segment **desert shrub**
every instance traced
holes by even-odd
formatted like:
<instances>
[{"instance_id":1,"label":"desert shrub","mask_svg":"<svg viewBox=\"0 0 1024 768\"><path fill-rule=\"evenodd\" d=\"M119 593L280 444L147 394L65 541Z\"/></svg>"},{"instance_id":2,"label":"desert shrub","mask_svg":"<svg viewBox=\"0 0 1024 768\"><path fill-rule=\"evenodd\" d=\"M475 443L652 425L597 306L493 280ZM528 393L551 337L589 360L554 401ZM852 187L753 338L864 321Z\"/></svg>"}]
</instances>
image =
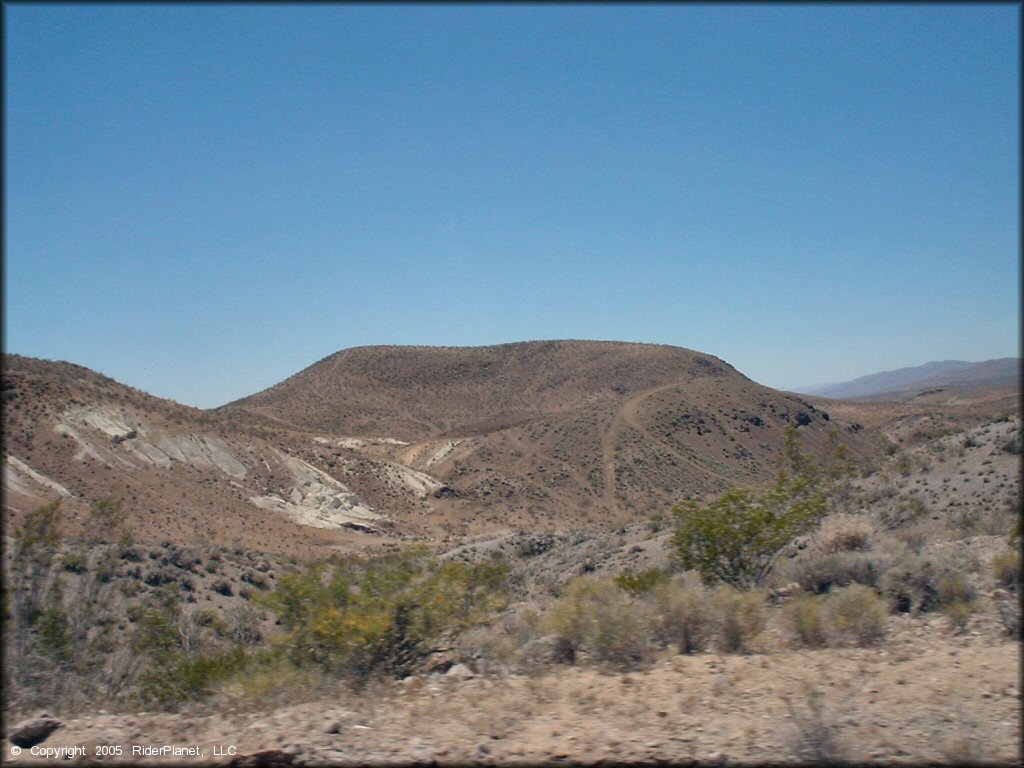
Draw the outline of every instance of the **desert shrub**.
<instances>
[{"instance_id":1,"label":"desert shrub","mask_svg":"<svg viewBox=\"0 0 1024 768\"><path fill-rule=\"evenodd\" d=\"M871 538L874 532L874 528L870 521L864 517L857 515L844 514L830 516L823 520L815 537L818 550L825 554L856 551L864 551L870 549Z\"/></svg>"},{"instance_id":2,"label":"desert shrub","mask_svg":"<svg viewBox=\"0 0 1024 768\"><path fill-rule=\"evenodd\" d=\"M240 671L247 661L244 649L238 645L218 641L216 630L200 612L184 613L174 599L158 599L140 611L132 644L133 650L149 661L139 677L139 696L143 703L171 709L180 703L207 695L219 684Z\"/></svg>"},{"instance_id":3,"label":"desert shrub","mask_svg":"<svg viewBox=\"0 0 1024 768\"><path fill-rule=\"evenodd\" d=\"M684 500L673 509L676 528L671 540L674 559L685 570L696 569L708 580L718 580L741 589L754 588L763 581L782 549L797 536L811 530L827 511L827 496L819 468L799 449L795 430L788 429L784 457L785 464L772 488L762 493L733 487L711 503L703 504L691 499Z\"/></svg>"},{"instance_id":4,"label":"desert shrub","mask_svg":"<svg viewBox=\"0 0 1024 768\"><path fill-rule=\"evenodd\" d=\"M92 504L89 511L85 528L87 541L94 543L123 539L124 543L128 543L129 539L126 526L128 517L127 512L121 505L119 501L106 497L98 500Z\"/></svg>"},{"instance_id":5,"label":"desert shrub","mask_svg":"<svg viewBox=\"0 0 1024 768\"><path fill-rule=\"evenodd\" d=\"M1015 593L1019 593L1021 581L1021 557L1018 551L1007 551L996 554L992 560L991 569L998 586Z\"/></svg>"},{"instance_id":6,"label":"desert shrub","mask_svg":"<svg viewBox=\"0 0 1024 768\"><path fill-rule=\"evenodd\" d=\"M250 571L245 571L242 575L241 580L254 586L261 590L269 589L266 577L256 572Z\"/></svg>"},{"instance_id":7,"label":"desert shrub","mask_svg":"<svg viewBox=\"0 0 1024 768\"><path fill-rule=\"evenodd\" d=\"M338 674L359 677L379 672L404 677L444 639L483 621L505 605L507 568L502 562L492 561L471 565L452 560L441 564L426 558L421 551L377 558L367 561L347 560L330 567L322 563L278 580L277 588L257 601L275 611L288 633L281 643L296 663L313 663Z\"/></svg>"},{"instance_id":8,"label":"desert shrub","mask_svg":"<svg viewBox=\"0 0 1024 768\"><path fill-rule=\"evenodd\" d=\"M871 588L860 584L854 584L834 590L826 599L825 606L829 622L833 630L838 634L853 640L862 646L879 642L884 636L888 611L884 600L877 595Z\"/></svg>"},{"instance_id":9,"label":"desert shrub","mask_svg":"<svg viewBox=\"0 0 1024 768\"><path fill-rule=\"evenodd\" d=\"M622 589L634 596L640 596L651 592L655 586L669 579L669 573L659 569L648 569L637 573L627 572L619 574L615 579L615 583Z\"/></svg>"},{"instance_id":10,"label":"desert shrub","mask_svg":"<svg viewBox=\"0 0 1024 768\"><path fill-rule=\"evenodd\" d=\"M1012 454L1017 455L1021 454L1022 450L1022 443L1021 430L1017 428L1001 438L997 440L996 446L1001 451Z\"/></svg>"},{"instance_id":11,"label":"desert shrub","mask_svg":"<svg viewBox=\"0 0 1024 768\"><path fill-rule=\"evenodd\" d=\"M877 588L893 557L885 551L861 552L849 552L843 551L826 554L804 553L787 561L780 569L781 576L787 581L797 583L805 593L824 594L834 588L858 583Z\"/></svg>"},{"instance_id":12,"label":"desert shrub","mask_svg":"<svg viewBox=\"0 0 1024 768\"><path fill-rule=\"evenodd\" d=\"M965 629L970 617L976 610L976 589L967 576L962 571L947 571L940 576L937 583L938 599L938 605L941 611L946 614L952 625L958 631Z\"/></svg>"},{"instance_id":13,"label":"desert shrub","mask_svg":"<svg viewBox=\"0 0 1024 768\"><path fill-rule=\"evenodd\" d=\"M976 603L965 601L961 601L945 605L942 610L949 620L952 627L958 632L963 631L967 626L971 617L976 611Z\"/></svg>"},{"instance_id":14,"label":"desert shrub","mask_svg":"<svg viewBox=\"0 0 1024 768\"><path fill-rule=\"evenodd\" d=\"M714 635L715 617L709 594L697 574L691 572L677 576L670 581L662 581L654 587L652 594L656 614L655 625L656 638L663 643L675 645L681 653L688 654L704 650Z\"/></svg>"},{"instance_id":15,"label":"desert shrub","mask_svg":"<svg viewBox=\"0 0 1024 768\"><path fill-rule=\"evenodd\" d=\"M120 644L120 634L111 630L123 620L124 595L108 579L117 557L114 549L99 544L86 551L74 549L64 555L81 555L82 570L68 577L57 534L61 522L58 502L30 512L13 535L13 554L5 571L4 652L5 693L22 706L48 705L58 700L66 709L118 698L133 681L138 671L138 660L130 656Z\"/></svg>"},{"instance_id":16,"label":"desert shrub","mask_svg":"<svg viewBox=\"0 0 1024 768\"><path fill-rule=\"evenodd\" d=\"M994 596L997 613L1002 626L1010 637L1016 640L1021 639L1021 608L1019 598L1001 589L996 589Z\"/></svg>"},{"instance_id":17,"label":"desert shrub","mask_svg":"<svg viewBox=\"0 0 1024 768\"><path fill-rule=\"evenodd\" d=\"M976 596L976 590L964 572L964 564L949 556L926 557L919 554L909 554L892 565L883 578L882 593L892 601L894 611L919 613L940 610L959 602L973 603Z\"/></svg>"},{"instance_id":18,"label":"desert shrub","mask_svg":"<svg viewBox=\"0 0 1024 768\"><path fill-rule=\"evenodd\" d=\"M255 645L261 642L263 637L260 627L262 616L259 610L249 605L243 605L231 609L227 614L228 623L223 631L235 642L248 646Z\"/></svg>"},{"instance_id":19,"label":"desert shrub","mask_svg":"<svg viewBox=\"0 0 1024 768\"><path fill-rule=\"evenodd\" d=\"M877 515L882 528L889 530L914 522L922 520L929 514L929 508L923 499L916 495L899 496L891 503L880 506ZM871 506L875 506L876 498L869 494L867 501ZM892 495L896 496L896 489L892 488Z\"/></svg>"},{"instance_id":20,"label":"desert shrub","mask_svg":"<svg viewBox=\"0 0 1024 768\"><path fill-rule=\"evenodd\" d=\"M535 557L548 551L555 545L555 536L551 533L535 534L531 534L524 532L520 532L516 537L514 548L517 555L526 558Z\"/></svg>"},{"instance_id":21,"label":"desert shrub","mask_svg":"<svg viewBox=\"0 0 1024 768\"><path fill-rule=\"evenodd\" d=\"M233 596L234 592L232 585L227 579L221 579L214 582L211 587L213 591L224 596Z\"/></svg>"},{"instance_id":22,"label":"desert shrub","mask_svg":"<svg viewBox=\"0 0 1024 768\"><path fill-rule=\"evenodd\" d=\"M784 615L787 625L798 644L807 647L818 647L825 646L828 641L827 623L822 598L814 595L805 594L796 596L784 607Z\"/></svg>"},{"instance_id":23,"label":"desert shrub","mask_svg":"<svg viewBox=\"0 0 1024 768\"><path fill-rule=\"evenodd\" d=\"M932 611L938 607L938 584L939 570L934 561L917 554L909 554L892 565L883 578L883 592L893 603L893 608L899 612L915 613Z\"/></svg>"},{"instance_id":24,"label":"desert shrub","mask_svg":"<svg viewBox=\"0 0 1024 768\"><path fill-rule=\"evenodd\" d=\"M571 663L577 661L582 651L594 659L621 668L634 667L648 658L649 648L647 643L650 627L650 618L643 605L619 588L613 581L579 577L568 584L564 595L552 603L541 622L542 631L554 637L565 659Z\"/></svg>"},{"instance_id":25,"label":"desert shrub","mask_svg":"<svg viewBox=\"0 0 1024 768\"><path fill-rule=\"evenodd\" d=\"M64 570L75 573L83 573L87 567L87 560L84 554L79 551L72 551L64 554L62 560L62 565Z\"/></svg>"},{"instance_id":26,"label":"desert shrub","mask_svg":"<svg viewBox=\"0 0 1024 768\"><path fill-rule=\"evenodd\" d=\"M755 591L746 592L737 590L729 585L724 585L715 590L712 601L716 614L718 644L721 650L728 652L748 652L750 642L765 628L764 595Z\"/></svg>"},{"instance_id":27,"label":"desert shrub","mask_svg":"<svg viewBox=\"0 0 1024 768\"><path fill-rule=\"evenodd\" d=\"M938 605L941 607L960 602L971 602L977 597L977 591L966 574L961 571L947 569L939 577L937 583L937 589Z\"/></svg>"}]
</instances>

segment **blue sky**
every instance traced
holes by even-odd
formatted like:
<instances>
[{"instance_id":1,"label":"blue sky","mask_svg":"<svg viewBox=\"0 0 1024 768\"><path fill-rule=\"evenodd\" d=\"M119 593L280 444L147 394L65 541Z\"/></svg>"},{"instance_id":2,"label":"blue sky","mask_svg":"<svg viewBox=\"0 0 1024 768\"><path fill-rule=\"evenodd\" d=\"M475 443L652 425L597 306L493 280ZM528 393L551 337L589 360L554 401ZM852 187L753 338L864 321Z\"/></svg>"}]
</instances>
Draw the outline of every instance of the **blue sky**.
<instances>
[{"instance_id":1,"label":"blue sky","mask_svg":"<svg viewBox=\"0 0 1024 768\"><path fill-rule=\"evenodd\" d=\"M781 388L830 382L937 359L979 360L1019 354L1019 5L944 5L455 5L28 5L5 5L6 228L4 261L5 351L84 364L141 390L210 408L269 386L339 349L368 344L482 345L532 339L581 338L667 343L715 354L758 382Z\"/></svg>"}]
</instances>

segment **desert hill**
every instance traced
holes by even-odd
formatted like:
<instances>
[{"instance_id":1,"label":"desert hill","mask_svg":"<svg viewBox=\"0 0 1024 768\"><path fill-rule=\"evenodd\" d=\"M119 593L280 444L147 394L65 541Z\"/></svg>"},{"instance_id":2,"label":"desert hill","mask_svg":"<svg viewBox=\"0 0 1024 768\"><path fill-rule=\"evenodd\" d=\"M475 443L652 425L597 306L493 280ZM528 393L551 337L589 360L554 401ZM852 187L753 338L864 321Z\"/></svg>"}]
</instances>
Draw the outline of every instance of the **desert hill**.
<instances>
[{"instance_id":1,"label":"desert hill","mask_svg":"<svg viewBox=\"0 0 1024 768\"><path fill-rule=\"evenodd\" d=\"M126 508L135 535L151 539L232 541L256 549L307 554L329 547L350 550L420 540L452 543L467 535L540 528L556 531L623 524L665 513L681 496L713 493L732 485L761 485L771 480L786 426L797 425L808 451L823 452L834 430L855 454L869 452L879 437L831 417L824 404L760 386L715 357L679 348L627 343L568 341L534 342L478 348L375 347L341 351L264 392L208 412L153 397L79 366L7 355L4 369L5 511L14 518L57 494L79 519L92 501L109 496Z\"/></svg>"},{"instance_id":2,"label":"desert hill","mask_svg":"<svg viewBox=\"0 0 1024 768\"><path fill-rule=\"evenodd\" d=\"M616 401L671 382L721 376L738 382L746 378L713 356L671 346L613 342L577 341L518 342L486 347L435 347L383 346L346 349L328 357L267 390L223 406L220 411L258 414L299 427L338 434L388 436L409 442L479 433L598 403Z\"/></svg>"},{"instance_id":3,"label":"desert hill","mask_svg":"<svg viewBox=\"0 0 1024 768\"><path fill-rule=\"evenodd\" d=\"M272 388L218 409L242 421L249 416L350 437L407 442L377 443L407 465L436 476L459 502L457 509L464 517L489 518L497 524L542 523L560 528L566 517L594 523L613 518L651 515L684 495L710 493L734 484L756 484L772 478L785 426L798 425L810 450L824 450L830 430L838 429L854 449L865 449L869 440L830 420L828 412L802 399L758 385L716 357L677 347L616 342L542 341L474 348L370 347L340 351Z\"/></svg>"}]
</instances>

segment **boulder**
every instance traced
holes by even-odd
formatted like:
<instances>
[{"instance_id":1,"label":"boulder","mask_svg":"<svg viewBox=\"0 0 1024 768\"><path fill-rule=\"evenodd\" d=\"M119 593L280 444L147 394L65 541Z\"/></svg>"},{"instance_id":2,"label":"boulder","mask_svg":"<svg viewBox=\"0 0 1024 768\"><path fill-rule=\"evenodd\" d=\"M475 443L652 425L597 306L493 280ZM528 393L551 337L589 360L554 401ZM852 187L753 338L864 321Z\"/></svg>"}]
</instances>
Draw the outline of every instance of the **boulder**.
<instances>
[{"instance_id":1,"label":"boulder","mask_svg":"<svg viewBox=\"0 0 1024 768\"><path fill-rule=\"evenodd\" d=\"M47 713L43 713L34 718L17 724L8 732L8 739L12 744L22 748L29 748L39 744L46 740L52 732L63 725L60 720Z\"/></svg>"},{"instance_id":2,"label":"boulder","mask_svg":"<svg viewBox=\"0 0 1024 768\"><path fill-rule=\"evenodd\" d=\"M456 663L450 667L446 673L446 678L461 680L471 679L474 675L473 671L466 665L462 663Z\"/></svg>"}]
</instances>

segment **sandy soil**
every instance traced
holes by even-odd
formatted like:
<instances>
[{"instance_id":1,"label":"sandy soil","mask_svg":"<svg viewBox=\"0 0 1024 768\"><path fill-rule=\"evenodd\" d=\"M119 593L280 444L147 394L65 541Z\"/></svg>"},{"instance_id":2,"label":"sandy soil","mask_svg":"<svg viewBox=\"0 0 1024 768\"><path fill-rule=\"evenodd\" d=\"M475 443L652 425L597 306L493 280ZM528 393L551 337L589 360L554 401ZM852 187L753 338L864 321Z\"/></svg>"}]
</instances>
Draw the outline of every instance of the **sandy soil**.
<instances>
[{"instance_id":1,"label":"sandy soil","mask_svg":"<svg viewBox=\"0 0 1024 768\"><path fill-rule=\"evenodd\" d=\"M944 616L924 618L890 617L890 635L882 648L836 648L808 651L785 650L744 656L713 653L667 657L644 671L610 674L591 667L554 667L536 676L435 675L377 684L357 693L343 687L316 701L258 712L231 708L212 714L98 714L68 720L41 747L84 746L90 756L98 745L122 745L128 762L230 763L230 746L237 756L282 749L298 764L438 762L524 764L565 760L575 762L820 762L823 757L879 764L976 761L1020 764L1020 646L986 630L953 635ZM198 746L204 758L131 757L132 745ZM24 752L15 759L5 741L2 754L11 765L54 761Z\"/></svg>"}]
</instances>

